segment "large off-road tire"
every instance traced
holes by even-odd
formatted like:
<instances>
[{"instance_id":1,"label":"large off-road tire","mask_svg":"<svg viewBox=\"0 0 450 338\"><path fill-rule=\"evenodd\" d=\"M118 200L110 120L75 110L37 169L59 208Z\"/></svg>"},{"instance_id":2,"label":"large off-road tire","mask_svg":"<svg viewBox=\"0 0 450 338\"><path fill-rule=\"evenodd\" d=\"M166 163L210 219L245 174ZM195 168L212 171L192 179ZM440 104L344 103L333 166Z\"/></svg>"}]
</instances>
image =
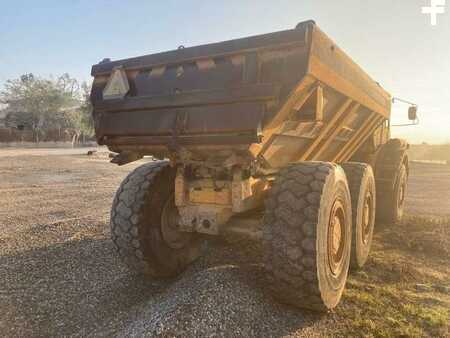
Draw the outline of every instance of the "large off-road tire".
<instances>
[{"instance_id":1,"label":"large off-road tire","mask_svg":"<svg viewBox=\"0 0 450 338\"><path fill-rule=\"evenodd\" d=\"M112 239L121 257L131 268L140 273L159 278L174 277L180 273L201 254L203 242L196 234L184 233L177 230L178 213L174 200L174 188L175 170L169 166L167 161L160 161L145 164L137 168L129 174L121 184L115 196L111 211L111 233Z\"/></svg>"},{"instance_id":2,"label":"large off-road tire","mask_svg":"<svg viewBox=\"0 0 450 338\"><path fill-rule=\"evenodd\" d=\"M270 289L275 297L282 302L302 308L323 311L334 308L339 302L346 282L350 260L351 240L351 198L344 170L339 166L325 162L303 162L286 167L280 171L268 195L264 220L264 234L265 264Z\"/></svg>"},{"instance_id":3,"label":"large off-road tire","mask_svg":"<svg viewBox=\"0 0 450 338\"><path fill-rule=\"evenodd\" d=\"M404 213L405 199L407 190L408 170L408 158L406 152L408 146L405 141L398 139L392 139L385 145L381 149L377 157L376 164L376 173L377 205L377 211L376 216L378 220L384 223L394 224L400 222Z\"/></svg>"},{"instance_id":4,"label":"large off-road tire","mask_svg":"<svg viewBox=\"0 0 450 338\"><path fill-rule=\"evenodd\" d=\"M367 260L372 242L376 211L376 191L374 174L370 165L362 163L353 162L349 162L342 165L346 174L349 186L352 203L352 222L353 226L352 233L352 245L350 265L352 269L359 269L363 267Z\"/></svg>"}]
</instances>

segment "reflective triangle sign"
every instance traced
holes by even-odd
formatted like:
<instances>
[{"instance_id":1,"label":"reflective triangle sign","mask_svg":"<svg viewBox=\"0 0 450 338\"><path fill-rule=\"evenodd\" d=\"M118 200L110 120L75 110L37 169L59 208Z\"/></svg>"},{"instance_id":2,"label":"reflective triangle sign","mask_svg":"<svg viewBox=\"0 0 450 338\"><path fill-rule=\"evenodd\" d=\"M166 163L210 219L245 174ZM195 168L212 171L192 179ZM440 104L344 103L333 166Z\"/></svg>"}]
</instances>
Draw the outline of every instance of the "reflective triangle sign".
<instances>
[{"instance_id":1,"label":"reflective triangle sign","mask_svg":"<svg viewBox=\"0 0 450 338\"><path fill-rule=\"evenodd\" d=\"M130 88L129 85L125 70L121 68L115 68L112 73L108 81L106 86L103 91L103 100L114 99L123 99L129 91Z\"/></svg>"}]
</instances>

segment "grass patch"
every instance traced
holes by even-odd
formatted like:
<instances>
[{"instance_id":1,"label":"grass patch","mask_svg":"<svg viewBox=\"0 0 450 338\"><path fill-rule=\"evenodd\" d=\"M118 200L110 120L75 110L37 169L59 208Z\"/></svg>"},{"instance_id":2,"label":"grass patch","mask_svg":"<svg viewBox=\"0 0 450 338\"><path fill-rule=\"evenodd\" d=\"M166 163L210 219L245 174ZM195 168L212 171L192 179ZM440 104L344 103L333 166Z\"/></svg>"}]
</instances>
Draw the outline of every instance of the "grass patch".
<instances>
[{"instance_id":1,"label":"grass patch","mask_svg":"<svg viewBox=\"0 0 450 338\"><path fill-rule=\"evenodd\" d=\"M422 216L409 216L404 219L402 223L394 226L386 225L381 229L383 238L386 244L396 248L402 249L416 253L422 253L431 256L431 255L447 259L450 259L450 218L446 218Z\"/></svg>"},{"instance_id":2,"label":"grass patch","mask_svg":"<svg viewBox=\"0 0 450 338\"><path fill-rule=\"evenodd\" d=\"M344 323L329 333L333 336L372 337L449 337L450 295L446 292L440 292L436 286L448 286L450 279L450 232L450 220L430 217L407 217L402 224L382 227L378 230L369 260L363 271L354 272L350 274L341 305L336 309L334 322Z\"/></svg>"},{"instance_id":3,"label":"grass patch","mask_svg":"<svg viewBox=\"0 0 450 338\"><path fill-rule=\"evenodd\" d=\"M409 337L420 337L424 336L437 337L445 337L448 335L449 315L448 304L438 305L428 299L420 298L409 292L405 292L397 287L378 287L370 291L363 290L364 285L360 285L362 288L348 290L345 294L342 307L337 310L336 314L347 323L340 331L338 335L360 337L390 337L394 336Z\"/></svg>"},{"instance_id":4,"label":"grass patch","mask_svg":"<svg viewBox=\"0 0 450 338\"><path fill-rule=\"evenodd\" d=\"M413 318L414 320L419 321L424 325L432 328L435 327L445 327L448 321L449 317L449 310L439 306L429 307L425 307L410 303L403 306L403 312Z\"/></svg>"}]
</instances>

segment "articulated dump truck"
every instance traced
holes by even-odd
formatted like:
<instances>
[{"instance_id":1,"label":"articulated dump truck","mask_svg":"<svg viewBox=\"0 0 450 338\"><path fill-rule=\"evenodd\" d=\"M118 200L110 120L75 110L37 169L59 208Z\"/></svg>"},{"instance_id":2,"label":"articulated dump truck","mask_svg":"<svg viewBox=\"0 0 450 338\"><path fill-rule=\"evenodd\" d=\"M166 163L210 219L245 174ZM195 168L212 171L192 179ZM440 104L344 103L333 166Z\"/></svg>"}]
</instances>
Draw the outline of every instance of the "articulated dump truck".
<instances>
[{"instance_id":1,"label":"articulated dump truck","mask_svg":"<svg viewBox=\"0 0 450 338\"><path fill-rule=\"evenodd\" d=\"M175 277L204 252L204 243L210 237L227 233L227 229L251 233L263 242L264 262L268 287L279 301L299 307L321 311L334 308L341 298L349 269L360 269L368 258L375 220L393 224L402 218L408 174L407 142L390 138L391 95L373 80L312 22L302 22L294 29L218 43L186 48L182 46L172 51L115 61L106 59L91 68L94 79L91 96L97 141L117 154L111 162L121 165L152 155L154 159L138 167L127 176L116 193L111 212L111 235L120 255L131 267L153 278Z\"/></svg>"}]
</instances>

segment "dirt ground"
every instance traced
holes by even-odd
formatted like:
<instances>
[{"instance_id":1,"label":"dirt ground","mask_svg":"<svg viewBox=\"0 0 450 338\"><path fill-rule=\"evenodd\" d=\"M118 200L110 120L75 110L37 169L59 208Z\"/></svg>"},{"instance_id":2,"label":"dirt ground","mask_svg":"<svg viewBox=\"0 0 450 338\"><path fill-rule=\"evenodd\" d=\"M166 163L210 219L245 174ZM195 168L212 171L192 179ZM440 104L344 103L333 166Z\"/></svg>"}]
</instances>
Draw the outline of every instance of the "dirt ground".
<instances>
[{"instance_id":1,"label":"dirt ground","mask_svg":"<svg viewBox=\"0 0 450 338\"><path fill-rule=\"evenodd\" d=\"M396 226L377 224L373 250L366 267L361 271L351 273L341 304L334 312L321 316L281 305L273 301L264 288L264 273L261 261L261 248L257 243L241 239L214 240L209 244L209 251L177 280L163 282L147 281L132 275L120 261L109 238L109 210L115 190L127 173L143 161L120 167L109 164L106 152L86 157L86 150L23 150L1 149L0 157L0 336L273 336L374 336L448 336L450 303L450 166L412 163L406 217L403 224Z\"/></svg>"}]
</instances>

